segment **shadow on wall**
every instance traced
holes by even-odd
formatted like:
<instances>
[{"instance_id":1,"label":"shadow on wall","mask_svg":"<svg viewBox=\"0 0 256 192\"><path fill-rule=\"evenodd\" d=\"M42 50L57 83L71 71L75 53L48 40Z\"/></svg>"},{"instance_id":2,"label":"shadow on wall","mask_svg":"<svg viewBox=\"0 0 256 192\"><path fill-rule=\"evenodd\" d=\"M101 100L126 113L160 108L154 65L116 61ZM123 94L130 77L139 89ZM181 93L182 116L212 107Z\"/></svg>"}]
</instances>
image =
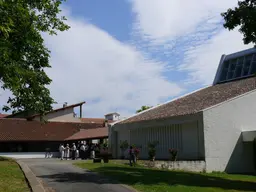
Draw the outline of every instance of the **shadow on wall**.
<instances>
[{"instance_id":1,"label":"shadow on wall","mask_svg":"<svg viewBox=\"0 0 256 192\"><path fill-rule=\"evenodd\" d=\"M243 142L242 135L242 133L241 133L238 139L234 149L228 162L225 171L227 173L254 173L255 171L254 163L253 150L253 142Z\"/></svg>"},{"instance_id":2,"label":"shadow on wall","mask_svg":"<svg viewBox=\"0 0 256 192\"><path fill-rule=\"evenodd\" d=\"M175 172L162 170L152 169L147 169L139 167L134 168L129 166L125 167L115 166L111 166L107 165L109 166L104 166L94 169L94 171L99 172L107 176L117 180L123 184L132 185L136 184L145 185L157 185L155 184L171 186L172 185L181 185L191 187L211 187L220 188L226 190L254 191L256 191L256 184L253 179L254 177L251 178L252 181L242 181L238 180L240 175L224 175L215 174L211 175L207 174L200 174L185 172ZM107 179L94 173L85 171L84 173L65 172L60 174L56 174L39 176L40 178L53 180L56 182L74 183L79 182L91 182L99 184L117 184L119 183L109 179ZM230 177L233 177L231 181Z\"/></svg>"}]
</instances>

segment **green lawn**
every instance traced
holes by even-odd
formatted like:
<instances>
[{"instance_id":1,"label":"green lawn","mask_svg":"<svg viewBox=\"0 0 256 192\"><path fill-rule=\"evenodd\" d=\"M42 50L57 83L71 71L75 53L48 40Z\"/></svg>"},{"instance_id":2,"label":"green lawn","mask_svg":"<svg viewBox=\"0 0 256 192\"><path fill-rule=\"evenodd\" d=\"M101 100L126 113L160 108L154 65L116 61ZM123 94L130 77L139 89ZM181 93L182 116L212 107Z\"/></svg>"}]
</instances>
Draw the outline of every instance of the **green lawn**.
<instances>
[{"instance_id":1,"label":"green lawn","mask_svg":"<svg viewBox=\"0 0 256 192\"><path fill-rule=\"evenodd\" d=\"M235 175L231 175L219 173L213 173L209 174L203 173L197 173L177 171L171 171L155 169L146 168L141 166L132 167L112 161L108 164L104 164L88 162L78 162L74 165L97 172L114 179L120 182L120 183L129 185L138 190L144 192L193 192L191 191L200 192L214 192L229 191L238 192L245 191L247 192L252 191L256 191L256 176Z\"/></svg>"},{"instance_id":2,"label":"green lawn","mask_svg":"<svg viewBox=\"0 0 256 192\"><path fill-rule=\"evenodd\" d=\"M29 192L31 191L27 184L24 176L22 171L17 163L13 160L0 157L0 192Z\"/></svg>"}]
</instances>

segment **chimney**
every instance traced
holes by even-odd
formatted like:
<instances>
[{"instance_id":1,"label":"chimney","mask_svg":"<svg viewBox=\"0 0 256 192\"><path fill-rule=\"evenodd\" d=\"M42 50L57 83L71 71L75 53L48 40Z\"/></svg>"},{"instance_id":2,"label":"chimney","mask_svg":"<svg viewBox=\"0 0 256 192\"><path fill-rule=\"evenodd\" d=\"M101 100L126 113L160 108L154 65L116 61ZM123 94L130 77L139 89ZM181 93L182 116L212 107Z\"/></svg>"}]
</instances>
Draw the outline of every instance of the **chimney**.
<instances>
[{"instance_id":1,"label":"chimney","mask_svg":"<svg viewBox=\"0 0 256 192\"><path fill-rule=\"evenodd\" d=\"M67 102L65 102L64 101L63 108L67 107Z\"/></svg>"}]
</instances>

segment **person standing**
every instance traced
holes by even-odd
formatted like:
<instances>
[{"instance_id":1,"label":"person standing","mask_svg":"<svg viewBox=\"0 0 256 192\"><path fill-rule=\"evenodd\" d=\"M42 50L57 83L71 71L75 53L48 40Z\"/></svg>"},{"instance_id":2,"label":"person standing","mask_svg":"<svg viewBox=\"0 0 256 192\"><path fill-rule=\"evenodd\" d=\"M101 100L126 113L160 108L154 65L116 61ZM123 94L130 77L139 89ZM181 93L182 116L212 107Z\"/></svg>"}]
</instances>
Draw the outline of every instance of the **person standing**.
<instances>
[{"instance_id":1,"label":"person standing","mask_svg":"<svg viewBox=\"0 0 256 192\"><path fill-rule=\"evenodd\" d=\"M74 142L72 145L71 152L72 160L75 160L76 156L76 146Z\"/></svg>"},{"instance_id":2,"label":"person standing","mask_svg":"<svg viewBox=\"0 0 256 192\"><path fill-rule=\"evenodd\" d=\"M136 158L134 150L132 146L130 146L129 155L129 160L130 166L135 166L136 160Z\"/></svg>"},{"instance_id":3,"label":"person standing","mask_svg":"<svg viewBox=\"0 0 256 192\"><path fill-rule=\"evenodd\" d=\"M50 149L49 147L45 147L47 148L44 150L46 150L45 154L45 158L51 158L51 154Z\"/></svg>"},{"instance_id":4,"label":"person standing","mask_svg":"<svg viewBox=\"0 0 256 192\"><path fill-rule=\"evenodd\" d=\"M64 153L65 149L62 143L59 148L60 156L60 157L62 161L64 157Z\"/></svg>"},{"instance_id":5,"label":"person standing","mask_svg":"<svg viewBox=\"0 0 256 192\"><path fill-rule=\"evenodd\" d=\"M79 140L77 144L76 154L76 158L77 160L80 156L80 150L81 142Z\"/></svg>"},{"instance_id":6,"label":"person standing","mask_svg":"<svg viewBox=\"0 0 256 192\"><path fill-rule=\"evenodd\" d=\"M68 160L70 156L70 151L69 144L67 144L65 148L65 156L66 160Z\"/></svg>"},{"instance_id":7,"label":"person standing","mask_svg":"<svg viewBox=\"0 0 256 192\"><path fill-rule=\"evenodd\" d=\"M93 143L91 146L91 159L95 159L95 145Z\"/></svg>"},{"instance_id":8,"label":"person standing","mask_svg":"<svg viewBox=\"0 0 256 192\"><path fill-rule=\"evenodd\" d=\"M85 147L84 143L81 143L80 152L80 156L82 160L85 159Z\"/></svg>"},{"instance_id":9,"label":"person standing","mask_svg":"<svg viewBox=\"0 0 256 192\"><path fill-rule=\"evenodd\" d=\"M84 159L88 159L89 155L88 156L89 152L89 147L87 143L86 142L85 148Z\"/></svg>"}]
</instances>

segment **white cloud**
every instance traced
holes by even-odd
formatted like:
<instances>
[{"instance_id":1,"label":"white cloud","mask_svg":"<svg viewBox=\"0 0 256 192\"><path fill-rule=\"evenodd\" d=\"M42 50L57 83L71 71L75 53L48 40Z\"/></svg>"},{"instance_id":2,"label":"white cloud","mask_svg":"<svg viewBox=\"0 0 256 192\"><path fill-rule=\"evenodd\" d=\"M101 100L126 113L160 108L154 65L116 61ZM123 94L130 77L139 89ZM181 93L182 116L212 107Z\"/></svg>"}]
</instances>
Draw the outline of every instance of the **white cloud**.
<instances>
[{"instance_id":1,"label":"white cloud","mask_svg":"<svg viewBox=\"0 0 256 192\"><path fill-rule=\"evenodd\" d=\"M165 99L171 96L175 96L181 93L182 89L176 84L168 81L162 74L167 66L163 63L151 60L146 58L132 46L122 43L115 39L107 33L81 19L73 18L68 14L71 12L65 9L64 12L68 18L68 24L72 27L69 31L60 33L56 36L52 36L44 35L46 45L51 51L51 61L52 68L47 69L47 73L53 81L50 86L51 94L56 101L60 103L54 107L60 107L66 101L70 104L82 101L87 101L83 109L85 116L102 116L106 113L119 109L119 113L123 116L127 116L143 105L154 105L159 103L161 99ZM1 105L5 103L9 93L5 92L0 101ZM94 105L92 102L93 100L98 100Z\"/></svg>"},{"instance_id":2,"label":"white cloud","mask_svg":"<svg viewBox=\"0 0 256 192\"><path fill-rule=\"evenodd\" d=\"M228 54L240 51L244 49L251 48L253 45L244 45L242 41L242 35L236 30L232 31L222 30L218 34L208 41L196 47L191 47L185 54L185 59L184 64L180 65L180 70L188 71L191 78L189 80L194 83L211 84L213 80L222 54Z\"/></svg>"},{"instance_id":3,"label":"white cloud","mask_svg":"<svg viewBox=\"0 0 256 192\"><path fill-rule=\"evenodd\" d=\"M50 87L52 95L56 101L62 103L66 101L71 104L83 100L87 101L98 100L97 104L87 103L84 107L85 115L96 116L103 116L104 113L111 112L116 109L120 109L124 114L120 115L128 115L129 111L133 111L143 105L155 105L162 99L179 94L183 90L176 84L168 81L162 74L167 66L163 63L158 62L148 59L131 46L122 43L115 39L107 33L81 19L73 18L69 16L68 24L72 27L69 31L57 34L59 36L45 36L46 44L52 52L51 64L52 68L46 71L53 80Z\"/></svg>"},{"instance_id":4,"label":"white cloud","mask_svg":"<svg viewBox=\"0 0 256 192\"><path fill-rule=\"evenodd\" d=\"M212 24L215 22L220 20L220 13L226 10L227 8L237 6L237 0L227 0L223 1L219 0L212 1L206 0L145 0L129 0L132 4L133 11L135 14L136 21L134 26L136 31L141 34L143 38L148 39L154 40L158 42L168 41L176 37L185 35L195 31L199 23L209 19L213 22L207 24Z\"/></svg>"},{"instance_id":5,"label":"white cloud","mask_svg":"<svg viewBox=\"0 0 256 192\"><path fill-rule=\"evenodd\" d=\"M227 54L252 47L252 45L243 45L242 36L237 30L229 31L222 27L222 19L220 14L230 8L237 6L237 0L227 0L223 1L219 0L212 1L206 0L192 0L188 1L182 0L130 0L135 14L134 30L136 35L139 35L142 40L147 46L155 48L168 53L170 50L183 53L184 55L184 61L181 61L181 65L177 67L179 72L180 70L188 72L189 79L185 79L185 83L196 83L200 85L211 84L215 75L220 58L222 54ZM174 46L166 49L165 45L170 45L170 44ZM168 57L172 57L171 52ZM191 86L191 84L186 85Z\"/></svg>"}]
</instances>

